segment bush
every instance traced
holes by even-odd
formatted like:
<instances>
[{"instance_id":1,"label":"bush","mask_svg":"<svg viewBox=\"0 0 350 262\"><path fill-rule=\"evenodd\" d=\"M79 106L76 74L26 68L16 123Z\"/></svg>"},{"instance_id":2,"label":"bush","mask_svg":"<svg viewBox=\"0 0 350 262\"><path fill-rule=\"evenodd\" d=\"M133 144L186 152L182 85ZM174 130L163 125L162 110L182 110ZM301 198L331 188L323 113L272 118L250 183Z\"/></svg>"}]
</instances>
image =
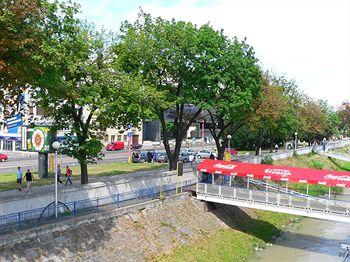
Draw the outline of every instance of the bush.
<instances>
[{"instance_id":1,"label":"bush","mask_svg":"<svg viewBox=\"0 0 350 262\"><path fill-rule=\"evenodd\" d=\"M272 165L273 164L273 160L272 157L268 156L266 156L262 159L261 159L260 163L263 164Z\"/></svg>"},{"instance_id":2,"label":"bush","mask_svg":"<svg viewBox=\"0 0 350 262\"><path fill-rule=\"evenodd\" d=\"M313 168L322 170L324 166L324 163L318 162L320 161L312 160L310 164L310 167Z\"/></svg>"}]
</instances>

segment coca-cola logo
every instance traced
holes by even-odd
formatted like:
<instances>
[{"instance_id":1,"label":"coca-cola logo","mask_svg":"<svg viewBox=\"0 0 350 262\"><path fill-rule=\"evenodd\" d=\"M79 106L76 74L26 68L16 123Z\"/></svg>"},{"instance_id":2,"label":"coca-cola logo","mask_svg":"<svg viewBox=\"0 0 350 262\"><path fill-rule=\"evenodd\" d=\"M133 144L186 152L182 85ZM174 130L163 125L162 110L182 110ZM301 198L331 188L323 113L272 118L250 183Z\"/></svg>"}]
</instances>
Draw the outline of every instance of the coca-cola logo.
<instances>
[{"instance_id":1,"label":"coca-cola logo","mask_svg":"<svg viewBox=\"0 0 350 262\"><path fill-rule=\"evenodd\" d=\"M236 169L234 168L238 165L234 165L232 164L226 165L219 163L217 164L216 165L215 163L214 168L217 168L230 170Z\"/></svg>"},{"instance_id":2,"label":"coca-cola logo","mask_svg":"<svg viewBox=\"0 0 350 262\"><path fill-rule=\"evenodd\" d=\"M349 182L350 180L350 176L337 176L330 174L327 175L323 178L326 179L327 179L339 181L345 181Z\"/></svg>"},{"instance_id":3,"label":"coca-cola logo","mask_svg":"<svg viewBox=\"0 0 350 262\"><path fill-rule=\"evenodd\" d=\"M272 168L274 169L265 169L265 173L268 174L278 175L282 177L287 177L291 175L291 172L288 170L282 169L278 169Z\"/></svg>"}]
</instances>

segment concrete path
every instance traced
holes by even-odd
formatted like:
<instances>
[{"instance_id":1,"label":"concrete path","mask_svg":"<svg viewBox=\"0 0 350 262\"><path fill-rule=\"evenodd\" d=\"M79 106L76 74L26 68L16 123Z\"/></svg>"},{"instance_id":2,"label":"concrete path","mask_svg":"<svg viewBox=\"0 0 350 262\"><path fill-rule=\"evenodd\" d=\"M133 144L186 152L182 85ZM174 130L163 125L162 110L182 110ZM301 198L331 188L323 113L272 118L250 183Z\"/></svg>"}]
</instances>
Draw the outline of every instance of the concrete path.
<instances>
[{"instance_id":1,"label":"concrete path","mask_svg":"<svg viewBox=\"0 0 350 262\"><path fill-rule=\"evenodd\" d=\"M350 157L348 157L348 156L337 153L329 152L330 153L325 153L325 155L331 158L332 158L348 162L350 162Z\"/></svg>"}]
</instances>

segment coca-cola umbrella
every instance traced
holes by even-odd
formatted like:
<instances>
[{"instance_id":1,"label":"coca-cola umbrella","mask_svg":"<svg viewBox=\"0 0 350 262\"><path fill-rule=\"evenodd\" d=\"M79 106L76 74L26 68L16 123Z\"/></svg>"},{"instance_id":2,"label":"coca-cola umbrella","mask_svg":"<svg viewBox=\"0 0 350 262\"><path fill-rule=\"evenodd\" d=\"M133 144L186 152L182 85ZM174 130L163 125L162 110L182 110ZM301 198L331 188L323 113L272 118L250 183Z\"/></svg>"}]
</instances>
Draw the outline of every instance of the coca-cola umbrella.
<instances>
[{"instance_id":1,"label":"coca-cola umbrella","mask_svg":"<svg viewBox=\"0 0 350 262\"><path fill-rule=\"evenodd\" d=\"M300 168L287 166L269 165L246 163L231 161L209 160L205 160L200 164L196 170L213 174L234 175L245 177L250 177L258 179L266 179L276 181L282 181L298 183L318 184L321 185L343 187L350 187L350 172L327 170L322 170L306 168Z\"/></svg>"}]
</instances>

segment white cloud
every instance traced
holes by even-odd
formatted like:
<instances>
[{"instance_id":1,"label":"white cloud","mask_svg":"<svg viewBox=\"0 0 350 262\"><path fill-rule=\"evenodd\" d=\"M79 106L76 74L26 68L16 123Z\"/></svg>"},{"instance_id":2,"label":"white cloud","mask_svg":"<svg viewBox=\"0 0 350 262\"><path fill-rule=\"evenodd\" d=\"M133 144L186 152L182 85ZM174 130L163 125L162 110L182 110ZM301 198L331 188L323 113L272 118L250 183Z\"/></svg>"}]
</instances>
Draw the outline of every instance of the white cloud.
<instances>
[{"instance_id":1,"label":"white cloud","mask_svg":"<svg viewBox=\"0 0 350 262\"><path fill-rule=\"evenodd\" d=\"M350 100L350 0L263 0L235 0L209 1L207 5L197 1L188 1L184 0L175 2L170 1L168 6L160 1L154 1L144 4L145 1L81 1L83 15L89 20L110 30L117 31L122 20L134 20L138 14L138 5L154 16L161 16L168 19L174 18L193 22L200 25L209 21L216 29L223 28L229 36L247 37L247 41L255 48L257 55L265 69L271 69L275 72L296 80L300 88L314 98L326 99L333 105L338 105L345 100Z\"/></svg>"}]
</instances>

